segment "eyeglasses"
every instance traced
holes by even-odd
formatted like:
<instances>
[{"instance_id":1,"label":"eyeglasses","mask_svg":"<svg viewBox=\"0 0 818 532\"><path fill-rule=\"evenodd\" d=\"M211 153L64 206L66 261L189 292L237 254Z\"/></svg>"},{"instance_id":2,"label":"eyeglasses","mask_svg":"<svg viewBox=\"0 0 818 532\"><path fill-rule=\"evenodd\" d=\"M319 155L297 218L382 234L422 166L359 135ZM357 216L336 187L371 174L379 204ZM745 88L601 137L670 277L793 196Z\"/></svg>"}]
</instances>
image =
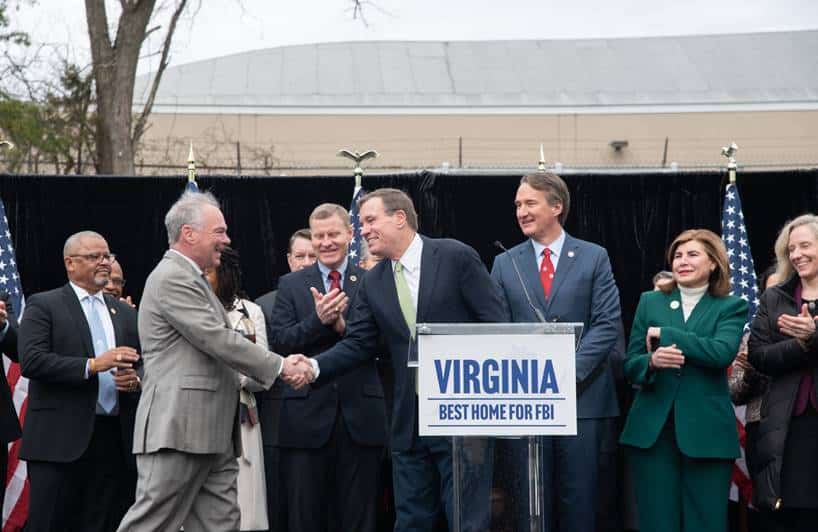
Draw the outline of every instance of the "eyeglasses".
<instances>
[{"instance_id":1,"label":"eyeglasses","mask_svg":"<svg viewBox=\"0 0 818 532\"><path fill-rule=\"evenodd\" d=\"M110 283L114 285L115 286L124 287L126 282L125 279L110 278Z\"/></svg>"},{"instance_id":2,"label":"eyeglasses","mask_svg":"<svg viewBox=\"0 0 818 532\"><path fill-rule=\"evenodd\" d=\"M80 257L90 262L97 263L104 261L113 262L116 258L116 254L106 253L92 253L88 254L77 254L69 255L69 257Z\"/></svg>"}]
</instances>

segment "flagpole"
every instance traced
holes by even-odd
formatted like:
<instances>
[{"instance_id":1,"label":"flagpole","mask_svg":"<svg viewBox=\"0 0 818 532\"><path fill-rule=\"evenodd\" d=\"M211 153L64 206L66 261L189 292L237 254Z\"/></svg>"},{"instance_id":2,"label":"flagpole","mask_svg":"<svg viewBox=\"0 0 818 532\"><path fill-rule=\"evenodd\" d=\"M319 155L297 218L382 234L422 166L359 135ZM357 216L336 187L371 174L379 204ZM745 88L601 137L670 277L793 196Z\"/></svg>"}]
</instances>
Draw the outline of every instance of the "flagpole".
<instances>
[{"instance_id":1,"label":"flagpole","mask_svg":"<svg viewBox=\"0 0 818 532\"><path fill-rule=\"evenodd\" d=\"M738 150L738 145L732 141L730 145L721 148L721 155L728 159L727 167L728 173L729 184L736 185L736 176L737 164L735 159L735 155Z\"/></svg>"},{"instance_id":2,"label":"flagpole","mask_svg":"<svg viewBox=\"0 0 818 532\"><path fill-rule=\"evenodd\" d=\"M537 168L539 172L545 172L546 170L546 160L545 160L543 144L541 143L540 142L539 151L539 159Z\"/></svg>"},{"instance_id":3,"label":"flagpole","mask_svg":"<svg viewBox=\"0 0 818 532\"><path fill-rule=\"evenodd\" d=\"M196 171L195 158L192 141L191 140L189 151L187 163L187 177L188 179L185 190L187 191L198 192L197 173Z\"/></svg>"},{"instance_id":4,"label":"flagpole","mask_svg":"<svg viewBox=\"0 0 818 532\"><path fill-rule=\"evenodd\" d=\"M353 170L355 181L355 188L357 189L361 187L361 181L363 174L361 164L364 160L377 158L379 155L377 151L372 149L361 152L345 149L339 149L336 156L347 158L354 162L354 166Z\"/></svg>"}]
</instances>

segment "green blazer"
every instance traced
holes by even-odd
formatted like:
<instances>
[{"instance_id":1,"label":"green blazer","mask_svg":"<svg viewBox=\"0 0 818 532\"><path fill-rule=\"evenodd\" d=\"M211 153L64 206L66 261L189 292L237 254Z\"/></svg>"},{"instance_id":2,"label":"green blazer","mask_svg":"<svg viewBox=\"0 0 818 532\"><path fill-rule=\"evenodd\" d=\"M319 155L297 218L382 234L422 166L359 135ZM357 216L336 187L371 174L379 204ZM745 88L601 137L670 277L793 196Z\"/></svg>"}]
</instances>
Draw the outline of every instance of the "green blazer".
<instances>
[{"instance_id":1,"label":"green blazer","mask_svg":"<svg viewBox=\"0 0 818 532\"><path fill-rule=\"evenodd\" d=\"M685 323L678 288L670 293L655 291L643 293L637 308L624 367L625 376L634 384L641 385L627 418L620 442L634 447L650 448L655 442L673 410L677 446L687 457L733 459L740 455L735 417L729 396L726 369L735 358L748 313L747 302L735 296L715 297L705 292ZM676 344L686 358L681 370L671 369L649 370L645 341L648 327L661 327L660 347Z\"/></svg>"}]
</instances>

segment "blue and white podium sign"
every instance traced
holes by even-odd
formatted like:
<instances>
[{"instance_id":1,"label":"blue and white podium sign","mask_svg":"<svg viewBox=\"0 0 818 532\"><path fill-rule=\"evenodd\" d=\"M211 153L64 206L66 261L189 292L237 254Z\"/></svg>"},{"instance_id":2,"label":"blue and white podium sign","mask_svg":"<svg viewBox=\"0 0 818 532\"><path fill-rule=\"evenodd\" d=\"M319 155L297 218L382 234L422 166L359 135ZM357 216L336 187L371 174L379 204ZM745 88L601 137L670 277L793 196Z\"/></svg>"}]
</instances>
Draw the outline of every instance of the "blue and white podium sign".
<instances>
[{"instance_id":1,"label":"blue and white podium sign","mask_svg":"<svg viewBox=\"0 0 818 532\"><path fill-rule=\"evenodd\" d=\"M419 435L424 436L502 436L577 435L575 345L582 324L560 323L537 324L418 324Z\"/></svg>"}]
</instances>

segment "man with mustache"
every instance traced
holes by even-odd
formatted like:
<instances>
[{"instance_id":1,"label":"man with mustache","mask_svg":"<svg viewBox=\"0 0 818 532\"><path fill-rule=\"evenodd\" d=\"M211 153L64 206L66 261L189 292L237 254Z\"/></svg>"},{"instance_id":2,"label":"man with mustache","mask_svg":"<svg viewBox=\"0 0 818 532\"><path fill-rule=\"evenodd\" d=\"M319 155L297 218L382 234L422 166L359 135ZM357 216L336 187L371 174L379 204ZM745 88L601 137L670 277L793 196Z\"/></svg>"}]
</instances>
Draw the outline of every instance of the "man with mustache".
<instances>
[{"instance_id":1,"label":"man with mustache","mask_svg":"<svg viewBox=\"0 0 818 532\"><path fill-rule=\"evenodd\" d=\"M141 381L133 367L139 359L136 311L125 303L101 292L109 279L114 258L103 236L91 231L85 231L69 236L62 252L69 283L57 289L33 295L27 302L25 317L19 328L19 359L23 375L29 379L29 399L20 457L27 461L31 488L29 514L26 530L34 532L57 531L105 532L114 530L132 499L136 475L131 449L133 420Z\"/></svg>"}]
</instances>

